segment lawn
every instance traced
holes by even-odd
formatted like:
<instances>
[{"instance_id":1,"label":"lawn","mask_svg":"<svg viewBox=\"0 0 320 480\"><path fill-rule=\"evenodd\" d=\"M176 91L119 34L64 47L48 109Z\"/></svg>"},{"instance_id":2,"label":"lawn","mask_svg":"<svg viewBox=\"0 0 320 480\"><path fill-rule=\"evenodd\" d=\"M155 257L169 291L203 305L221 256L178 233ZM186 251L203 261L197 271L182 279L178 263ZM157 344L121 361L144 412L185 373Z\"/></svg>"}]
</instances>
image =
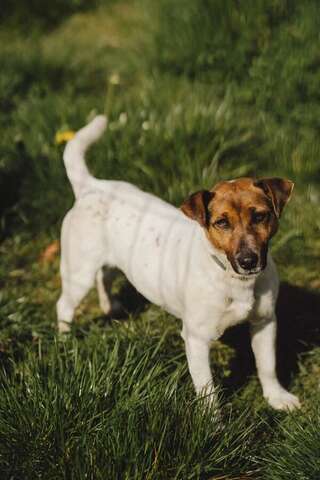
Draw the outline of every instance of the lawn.
<instances>
[{"instance_id":1,"label":"lawn","mask_svg":"<svg viewBox=\"0 0 320 480\"><path fill-rule=\"evenodd\" d=\"M53 0L49 2L16 0L4 6L0 15L0 209L1 213L0 234L0 478L9 480L102 479L320 480L320 192L320 105L319 8L317 0L251 0L241 3L234 0L99 0ZM229 330L212 348L212 366L219 389L220 414L195 399L184 350L180 321L140 298L119 273L114 292L127 311L118 318L105 318L99 309L96 292L92 291L78 309L72 333L60 339L56 333L55 305L60 291L58 238L62 219L74 200L62 162L63 145L57 134L80 127L99 112L109 116L109 130L87 156L90 169L97 177L127 180L177 205L191 192L221 180L243 176L284 176L296 182L293 196L283 216L280 231L271 243L282 281L278 307L278 370L282 383L303 400L302 410L290 414L275 412L264 401L255 371L246 325Z\"/></svg>"}]
</instances>

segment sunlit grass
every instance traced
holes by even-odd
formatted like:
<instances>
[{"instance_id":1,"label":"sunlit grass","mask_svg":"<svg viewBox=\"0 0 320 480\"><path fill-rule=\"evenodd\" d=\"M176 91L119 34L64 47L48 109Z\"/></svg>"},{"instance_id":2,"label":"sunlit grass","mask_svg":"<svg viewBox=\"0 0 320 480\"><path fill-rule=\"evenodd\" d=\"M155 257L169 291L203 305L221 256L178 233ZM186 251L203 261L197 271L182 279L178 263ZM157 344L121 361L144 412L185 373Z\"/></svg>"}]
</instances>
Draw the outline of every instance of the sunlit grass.
<instances>
[{"instance_id":1,"label":"sunlit grass","mask_svg":"<svg viewBox=\"0 0 320 480\"><path fill-rule=\"evenodd\" d=\"M1 27L0 116L1 135L0 156L1 242L0 249L0 351L1 373L0 406L0 477L10 479L58 478L127 479L249 478L278 479L319 478L318 446L320 357L319 298L320 243L319 238L319 162L320 147L315 119L317 112L317 79L312 48L297 74L300 38L313 39L315 22L310 5L301 17L299 6L275 1L266 17L266 2L249 2L242 17L232 1L226 9L223 2L153 2L100 2L99 8L62 18L49 30L30 29L28 37ZM63 341L57 339L55 329L55 305L60 289L58 252L44 262L43 251L59 237L60 222L73 200L62 162L63 145L56 142L57 132L76 130L96 113L107 112L110 126L101 141L88 154L88 165L98 177L128 180L178 206L191 191L213 185L217 180L245 175L290 177L297 185L272 246L282 279L289 283L282 288L279 305L279 367L281 378L305 402L301 413L290 415L272 412L263 399L254 368L246 326L230 332L212 348L212 365L217 382L222 386L219 416L195 399L187 368L180 322L153 306L146 305L143 312L122 321L106 321L99 309L96 294L92 292L78 309L73 333ZM282 79L292 70L292 82L288 88L274 83L280 63ZM303 77L303 85L312 86L304 99L297 92L296 75ZM269 81L278 94L273 109L270 105ZM273 64L274 41L282 43ZM230 31L239 40L235 49L230 43ZM297 104L293 109L288 102L288 90ZM218 36L211 35L212 21ZM291 45L292 34L298 44ZM212 46L220 47L213 55Z\"/></svg>"}]
</instances>

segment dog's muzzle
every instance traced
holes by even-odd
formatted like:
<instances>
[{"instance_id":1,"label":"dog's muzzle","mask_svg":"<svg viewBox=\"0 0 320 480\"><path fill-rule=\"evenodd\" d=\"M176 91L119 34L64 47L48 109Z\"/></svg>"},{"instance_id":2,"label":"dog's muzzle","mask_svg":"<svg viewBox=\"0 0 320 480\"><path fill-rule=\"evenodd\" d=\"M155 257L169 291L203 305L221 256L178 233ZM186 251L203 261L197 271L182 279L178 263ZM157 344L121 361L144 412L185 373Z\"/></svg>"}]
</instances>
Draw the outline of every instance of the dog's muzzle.
<instances>
[{"instance_id":1,"label":"dog's muzzle","mask_svg":"<svg viewBox=\"0 0 320 480\"><path fill-rule=\"evenodd\" d=\"M247 248L248 249L243 249L237 253L234 259L231 263L233 268L235 272L241 275L252 275L257 274L265 268L266 264L266 255L263 251L260 255L256 252L252 250Z\"/></svg>"}]
</instances>

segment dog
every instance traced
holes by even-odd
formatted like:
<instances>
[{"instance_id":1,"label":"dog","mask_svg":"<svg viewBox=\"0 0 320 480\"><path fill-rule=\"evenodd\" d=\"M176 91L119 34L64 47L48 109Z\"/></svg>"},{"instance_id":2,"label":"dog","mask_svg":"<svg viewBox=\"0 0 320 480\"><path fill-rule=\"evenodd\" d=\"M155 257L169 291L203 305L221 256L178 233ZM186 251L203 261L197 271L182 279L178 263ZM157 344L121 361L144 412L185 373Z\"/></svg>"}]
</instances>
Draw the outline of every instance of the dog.
<instances>
[{"instance_id":1,"label":"dog","mask_svg":"<svg viewBox=\"0 0 320 480\"><path fill-rule=\"evenodd\" d=\"M181 334L185 343L188 366L197 394L213 397L214 387L209 361L210 343L221 336L226 328L249 320L251 327L252 347L264 397L274 409L291 410L300 406L299 399L281 386L276 375L276 358L275 354L276 322L275 307L279 284L276 268L268 249L268 243L277 230L280 216L291 195L293 182L278 178L242 178L218 183L212 190L198 191L187 198L179 209L129 183L119 181L95 179L88 171L85 161L85 153L89 146L99 138L106 128L107 120L105 116L99 115L85 127L78 131L73 139L68 142L64 152L65 168L76 198L75 204L64 218L61 235L61 266L62 292L57 304L58 329L60 333L69 331L75 309L96 281L102 310L107 314L111 307L109 292L104 288L102 270L104 266L117 267L146 298L182 320L183 326Z\"/></svg>"}]
</instances>

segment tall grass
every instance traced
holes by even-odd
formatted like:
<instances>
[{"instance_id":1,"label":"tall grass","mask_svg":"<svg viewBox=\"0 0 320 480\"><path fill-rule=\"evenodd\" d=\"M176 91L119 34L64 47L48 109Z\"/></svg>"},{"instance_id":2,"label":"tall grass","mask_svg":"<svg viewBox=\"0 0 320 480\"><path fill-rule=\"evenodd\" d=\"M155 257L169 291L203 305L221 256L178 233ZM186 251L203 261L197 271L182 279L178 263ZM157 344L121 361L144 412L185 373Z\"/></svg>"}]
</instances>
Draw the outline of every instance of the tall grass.
<instances>
[{"instance_id":1,"label":"tall grass","mask_svg":"<svg viewBox=\"0 0 320 480\"><path fill-rule=\"evenodd\" d=\"M0 402L0 469L7 478L70 478L203 478L208 475L234 473L252 464L247 448L254 432L253 425L245 427L245 413L236 416L227 408L223 425L214 408L206 408L201 401L195 400L187 372L185 356L181 344L172 328L152 328L152 336L145 335L145 326L139 322L125 327L110 328L101 336L100 332L90 334L81 342L74 340L50 344L39 342L32 348L24 351L24 362L14 361L2 376L2 392ZM173 355L173 345L177 349Z\"/></svg>"}]
</instances>

